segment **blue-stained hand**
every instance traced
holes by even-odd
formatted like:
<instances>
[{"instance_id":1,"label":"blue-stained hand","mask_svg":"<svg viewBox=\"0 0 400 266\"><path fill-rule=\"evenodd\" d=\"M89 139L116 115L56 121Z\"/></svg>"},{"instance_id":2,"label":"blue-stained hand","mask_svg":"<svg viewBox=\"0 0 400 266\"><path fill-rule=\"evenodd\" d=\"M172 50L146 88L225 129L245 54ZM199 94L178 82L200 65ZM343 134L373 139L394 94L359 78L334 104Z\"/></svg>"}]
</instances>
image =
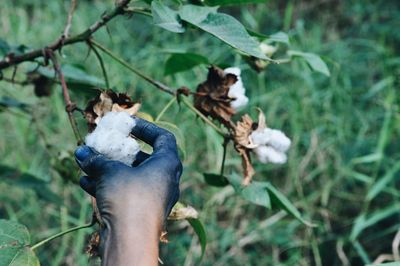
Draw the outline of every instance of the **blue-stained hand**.
<instances>
[{"instance_id":1,"label":"blue-stained hand","mask_svg":"<svg viewBox=\"0 0 400 266\"><path fill-rule=\"evenodd\" d=\"M140 118L132 117L136 122L136 126L132 129L132 134L139 139L147 143L153 147L153 153L149 155L140 151L131 167L128 166L118 161L111 160L87 146L79 146L75 152L76 160L81 169L85 172L87 176L83 176L80 180L81 187L88 193L96 198L98 208L103 220L112 220L120 215L124 215L127 206L136 206L134 202L130 203L130 199L134 200L139 194L141 198L148 198L152 205L147 208L155 207L162 211L158 215L162 216L163 222L167 218L172 208L179 198L179 182L182 171L182 165L178 155L176 141L174 135L168 131ZM137 207L146 208L142 206Z\"/></svg>"}]
</instances>

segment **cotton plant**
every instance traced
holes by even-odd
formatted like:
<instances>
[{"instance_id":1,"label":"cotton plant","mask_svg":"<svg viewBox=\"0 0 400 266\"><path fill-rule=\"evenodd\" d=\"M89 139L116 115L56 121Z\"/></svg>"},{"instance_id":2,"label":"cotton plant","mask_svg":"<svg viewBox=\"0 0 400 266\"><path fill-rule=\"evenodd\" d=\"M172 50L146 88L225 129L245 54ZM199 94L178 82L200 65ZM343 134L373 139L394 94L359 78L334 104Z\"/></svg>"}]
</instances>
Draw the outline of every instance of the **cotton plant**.
<instances>
[{"instance_id":1,"label":"cotton plant","mask_svg":"<svg viewBox=\"0 0 400 266\"><path fill-rule=\"evenodd\" d=\"M223 70L215 66L211 66L206 81L198 85L194 98L194 104L197 109L205 115L217 120L223 124L229 132L229 138L233 140L236 151L238 152L242 159L244 177L243 184L248 185L255 173L254 169L251 162L251 153L255 154L259 161L263 163L282 164L287 163L287 152L291 143L290 139L280 130L267 127L264 114L260 109L258 123L255 123L248 114L243 115L235 124L234 120L234 115L241 109L248 104L249 100L245 94L246 90L241 77L241 70L237 67L230 67ZM264 50L271 53L275 52L275 47L264 45Z\"/></svg>"}]
</instances>

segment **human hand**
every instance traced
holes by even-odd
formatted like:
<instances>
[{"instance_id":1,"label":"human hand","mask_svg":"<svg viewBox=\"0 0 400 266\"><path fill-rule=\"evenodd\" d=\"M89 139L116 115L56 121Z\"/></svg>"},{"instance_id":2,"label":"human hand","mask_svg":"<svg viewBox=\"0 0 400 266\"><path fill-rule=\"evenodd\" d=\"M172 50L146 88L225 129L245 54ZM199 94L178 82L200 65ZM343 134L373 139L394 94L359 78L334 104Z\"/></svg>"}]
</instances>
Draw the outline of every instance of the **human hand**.
<instances>
[{"instance_id":1,"label":"human hand","mask_svg":"<svg viewBox=\"0 0 400 266\"><path fill-rule=\"evenodd\" d=\"M134 117L136 124L132 130L132 134L139 139L153 146L154 151L151 155L141 152L138 153L136 159L130 167L120 162L108 159L94 150L87 146L81 146L75 151L76 160L81 169L88 175L81 178L80 183L81 187L92 196L96 198L99 210L105 214L109 212L108 208L113 208L120 204L125 205L120 200L129 200L130 195L137 193L148 198L152 198L164 209L163 218L167 218L173 206L177 201L179 197L179 181L182 170L182 165L179 159L177 149L175 137L168 131L140 118Z\"/></svg>"},{"instance_id":2,"label":"human hand","mask_svg":"<svg viewBox=\"0 0 400 266\"><path fill-rule=\"evenodd\" d=\"M106 265L118 265L117 260L121 265L132 260L131 256L126 258L127 254L139 254L149 254L149 249L158 253L158 239L162 226L179 197L179 181L182 171L182 165L179 159L175 137L172 133L140 118L133 117L137 125L131 130L134 136L153 146L153 153L150 155L140 152L132 166L130 167L118 161L108 159L87 146L80 146L75 152L76 161L80 167L87 175L81 178L80 184L83 189L95 198L105 228L101 234L100 253ZM138 247L134 248L135 243L144 243L141 247L149 243L154 243L149 247L140 252ZM129 253L128 248L134 249ZM110 248L117 251L110 252ZM136 240L133 244L132 239Z\"/></svg>"}]
</instances>

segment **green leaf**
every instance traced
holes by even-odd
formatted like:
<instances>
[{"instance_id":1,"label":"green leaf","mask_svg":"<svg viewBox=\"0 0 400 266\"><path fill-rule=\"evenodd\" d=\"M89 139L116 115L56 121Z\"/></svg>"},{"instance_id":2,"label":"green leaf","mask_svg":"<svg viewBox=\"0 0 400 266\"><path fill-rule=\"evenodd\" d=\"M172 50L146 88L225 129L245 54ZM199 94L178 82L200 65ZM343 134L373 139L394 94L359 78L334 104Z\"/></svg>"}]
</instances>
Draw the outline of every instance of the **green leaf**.
<instances>
[{"instance_id":1,"label":"green leaf","mask_svg":"<svg viewBox=\"0 0 400 266\"><path fill-rule=\"evenodd\" d=\"M330 76L330 72L325 62L318 55L311 53L307 53L296 51L294 51L290 50L289 52L288 50L288 55L292 57L297 57L301 58L305 60L312 70L323 74L327 76Z\"/></svg>"},{"instance_id":2,"label":"green leaf","mask_svg":"<svg viewBox=\"0 0 400 266\"><path fill-rule=\"evenodd\" d=\"M0 55L2 56L6 56L4 55L8 54L11 49L10 45L4 40L2 39L0 39Z\"/></svg>"},{"instance_id":3,"label":"green leaf","mask_svg":"<svg viewBox=\"0 0 400 266\"><path fill-rule=\"evenodd\" d=\"M372 264L368 264L365 266L399 266L400 264L400 262L388 262L388 263Z\"/></svg>"},{"instance_id":4,"label":"green leaf","mask_svg":"<svg viewBox=\"0 0 400 266\"><path fill-rule=\"evenodd\" d=\"M5 96L3 96L0 100L0 111L5 108L17 108L25 112L29 113L29 104L24 103L17 100L16 99Z\"/></svg>"},{"instance_id":5,"label":"green leaf","mask_svg":"<svg viewBox=\"0 0 400 266\"><path fill-rule=\"evenodd\" d=\"M238 174L235 172L231 173L233 174L227 176L227 178L229 182L235 190L236 192L240 194L242 187L241 183L243 178Z\"/></svg>"},{"instance_id":6,"label":"green leaf","mask_svg":"<svg viewBox=\"0 0 400 266\"><path fill-rule=\"evenodd\" d=\"M155 124L171 132L175 136L177 143L178 147L179 147L183 154L183 157L186 158L186 151L184 134L182 132L177 126L169 122L161 121L157 121L159 122L155 122Z\"/></svg>"},{"instance_id":7,"label":"green leaf","mask_svg":"<svg viewBox=\"0 0 400 266\"><path fill-rule=\"evenodd\" d=\"M270 42L274 42L283 43L289 45L290 43L288 35L284 32L278 32L274 34L273 34L268 37L268 41Z\"/></svg>"},{"instance_id":8,"label":"green leaf","mask_svg":"<svg viewBox=\"0 0 400 266\"><path fill-rule=\"evenodd\" d=\"M253 182L241 190L241 194L244 198L255 204L266 207L267 208L271 208L271 204L269 195L266 189L268 185L268 183L264 182Z\"/></svg>"},{"instance_id":9,"label":"green leaf","mask_svg":"<svg viewBox=\"0 0 400 266\"><path fill-rule=\"evenodd\" d=\"M153 22L155 25L175 33L181 33L185 31L184 27L183 27L179 17L178 12L171 9L170 8L159 1L154 1L151 3L151 7L153 18Z\"/></svg>"},{"instance_id":10,"label":"green leaf","mask_svg":"<svg viewBox=\"0 0 400 266\"><path fill-rule=\"evenodd\" d=\"M229 184L229 182L227 178L218 174L206 173L203 174L205 182L210 185L213 186L219 187L223 187Z\"/></svg>"},{"instance_id":11,"label":"green leaf","mask_svg":"<svg viewBox=\"0 0 400 266\"><path fill-rule=\"evenodd\" d=\"M247 31L250 35L255 37L262 41L269 43L273 43L274 42L279 43L283 43L287 45L291 44L290 43L289 38L287 34L283 32L278 32L274 34L270 35L266 35L258 32L256 32L250 29L246 28Z\"/></svg>"},{"instance_id":12,"label":"green leaf","mask_svg":"<svg viewBox=\"0 0 400 266\"><path fill-rule=\"evenodd\" d=\"M272 206L277 206L282 209L286 211L286 212L294 217L302 223L308 226L316 226L305 220L297 209L286 197L286 196L279 191L273 186L269 183L267 183L266 189L267 189L271 200Z\"/></svg>"},{"instance_id":13,"label":"green leaf","mask_svg":"<svg viewBox=\"0 0 400 266\"><path fill-rule=\"evenodd\" d=\"M205 0L205 4L211 6L232 5L247 4L267 3L266 2L266 0Z\"/></svg>"},{"instance_id":14,"label":"green leaf","mask_svg":"<svg viewBox=\"0 0 400 266\"><path fill-rule=\"evenodd\" d=\"M185 5L179 12L181 19L213 35L226 43L242 52L255 57L263 59L268 59L260 50L258 42L250 36L242 24L234 18L226 14L216 13L216 8L203 7L192 5Z\"/></svg>"},{"instance_id":15,"label":"green leaf","mask_svg":"<svg viewBox=\"0 0 400 266\"><path fill-rule=\"evenodd\" d=\"M182 20L184 20L196 26L202 22L203 21L207 19L208 15L213 14L217 14L218 7L209 7L193 5L188 4L190 5L184 5L178 12L178 14Z\"/></svg>"},{"instance_id":16,"label":"green leaf","mask_svg":"<svg viewBox=\"0 0 400 266\"><path fill-rule=\"evenodd\" d=\"M380 179L374 184L372 186L368 192L366 198L366 199L370 201L376 197L387 185L389 183L393 180L397 173L400 169L400 162L396 163L394 166L391 170L387 172L385 176Z\"/></svg>"},{"instance_id":17,"label":"green leaf","mask_svg":"<svg viewBox=\"0 0 400 266\"><path fill-rule=\"evenodd\" d=\"M28 231L25 226L15 222L7 220L0 220L0 265L17 266L36 266L40 265L39 260L29 246L30 242L30 236Z\"/></svg>"},{"instance_id":18,"label":"green leaf","mask_svg":"<svg viewBox=\"0 0 400 266\"><path fill-rule=\"evenodd\" d=\"M22 45L11 45L6 41L0 38L0 58L5 56L6 55L11 53L14 55L20 55L26 52L29 48L25 45L21 44Z\"/></svg>"},{"instance_id":19,"label":"green leaf","mask_svg":"<svg viewBox=\"0 0 400 266\"><path fill-rule=\"evenodd\" d=\"M20 187L23 189L32 189L36 193L38 197L49 201L54 203L61 204L62 202L61 198L56 194L52 191L51 191L49 187L49 183L29 173L23 173L17 169L4 165L0 164L0 176L2 181L11 185Z\"/></svg>"},{"instance_id":20,"label":"green leaf","mask_svg":"<svg viewBox=\"0 0 400 266\"><path fill-rule=\"evenodd\" d=\"M194 230L198 237L200 242L201 248L201 258L203 258L206 249L207 241L207 237L206 233L205 228L199 219L187 219L187 220L190 224Z\"/></svg>"},{"instance_id":21,"label":"green leaf","mask_svg":"<svg viewBox=\"0 0 400 266\"><path fill-rule=\"evenodd\" d=\"M167 59L165 67L165 75L169 75L184 71L190 70L192 68L198 65L205 64L210 64L208 58L201 55L193 53L174 53Z\"/></svg>"},{"instance_id":22,"label":"green leaf","mask_svg":"<svg viewBox=\"0 0 400 266\"><path fill-rule=\"evenodd\" d=\"M400 208L400 204L395 204L395 205L387 207L387 208L376 211L368 216L368 217L364 214L358 217L355 222L353 226L352 231L350 235L350 240L355 241L360 234L363 230L391 216L391 215L398 214Z\"/></svg>"}]
</instances>

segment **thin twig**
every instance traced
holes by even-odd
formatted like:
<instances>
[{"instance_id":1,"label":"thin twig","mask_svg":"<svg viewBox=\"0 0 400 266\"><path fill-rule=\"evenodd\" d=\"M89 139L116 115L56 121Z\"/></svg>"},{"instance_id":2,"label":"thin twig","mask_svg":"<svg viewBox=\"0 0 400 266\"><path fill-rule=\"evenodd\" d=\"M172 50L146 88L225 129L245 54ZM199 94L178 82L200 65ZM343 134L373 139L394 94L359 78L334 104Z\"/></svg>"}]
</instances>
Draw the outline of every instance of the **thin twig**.
<instances>
[{"instance_id":1,"label":"thin twig","mask_svg":"<svg viewBox=\"0 0 400 266\"><path fill-rule=\"evenodd\" d=\"M103 75L105 82L106 88L109 89L110 87L107 73L105 67L104 62L101 56L97 50L91 42L90 38L87 42L90 48L94 53L99 62Z\"/></svg>"},{"instance_id":2,"label":"thin twig","mask_svg":"<svg viewBox=\"0 0 400 266\"><path fill-rule=\"evenodd\" d=\"M49 56L53 63L55 71L58 76L60 80L61 85L65 104L66 111L68 115L69 120L75 136L78 142L78 145L83 143L83 141L78 129L76 121L73 115L73 112L75 108L75 104L71 101L67 85L63 74L60 66L54 53L50 50L46 50L45 53Z\"/></svg>"},{"instance_id":3,"label":"thin twig","mask_svg":"<svg viewBox=\"0 0 400 266\"><path fill-rule=\"evenodd\" d=\"M202 113L196 108L185 98L181 98L182 102L191 110L201 118L209 125L215 129L221 136L226 137L227 135L222 129L217 126Z\"/></svg>"},{"instance_id":4,"label":"thin twig","mask_svg":"<svg viewBox=\"0 0 400 266\"><path fill-rule=\"evenodd\" d=\"M165 113L172 105L176 100L175 96L174 98L173 96L171 99L165 106L158 115L155 120L155 122L158 122L162 117Z\"/></svg>"},{"instance_id":5,"label":"thin twig","mask_svg":"<svg viewBox=\"0 0 400 266\"><path fill-rule=\"evenodd\" d=\"M67 21L63 34L62 38L64 39L69 37L69 34L72 23L73 14L76 8L76 0L71 0L71 4L70 9L68 13Z\"/></svg>"},{"instance_id":6,"label":"thin twig","mask_svg":"<svg viewBox=\"0 0 400 266\"><path fill-rule=\"evenodd\" d=\"M32 61L35 59L43 56L43 49L55 51L60 49L64 46L79 42L83 42L90 38L90 36L112 19L115 17L124 13L124 9L128 4L131 0L122 0L118 2L115 8L104 14L101 19L96 22L86 30L79 34L65 39L60 38L53 43L42 48L38 49L19 55L7 55L4 60L0 61L0 70L27 61Z\"/></svg>"},{"instance_id":7,"label":"thin twig","mask_svg":"<svg viewBox=\"0 0 400 266\"><path fill-rule=\"evenodd\" d=\"M225 162L226 158L227 144L228 144L230 139L227 137L224 138L223 147L223 156L221 166L220 172L220 176L223 176L224 174Z\"/></svg>"},{"instance_id":8,"label":"thin twig","mask_svg":"<svg viewBox=\"0 0 400 266\"><path fill-rule=\"evenodd\" d=\"M151 78L140 71L136 69L131 66L125 61L121 59L115 54L110 50L99 43L93 40L90 40L91 44L92 44L101 50L112 58L116 61L130 70L137 75L156 87L161 90L169 94L174 95L175 95L175 91L164 84L158 81Z\"/></svg>"},{"instance_id":9,"label":"thin twig","mask_svg":"<svg viewBox=\"0 0 400 266\"><path fill-rule=\"evenodd\" d=\"M55 239L64 235L81 229L88 228L94 225L94 223L92 222L90 223L74 227L67 230L54 235L39 242L31 247L32 250L34 250L39 247Z\"/></svg>"}]
</instances>

